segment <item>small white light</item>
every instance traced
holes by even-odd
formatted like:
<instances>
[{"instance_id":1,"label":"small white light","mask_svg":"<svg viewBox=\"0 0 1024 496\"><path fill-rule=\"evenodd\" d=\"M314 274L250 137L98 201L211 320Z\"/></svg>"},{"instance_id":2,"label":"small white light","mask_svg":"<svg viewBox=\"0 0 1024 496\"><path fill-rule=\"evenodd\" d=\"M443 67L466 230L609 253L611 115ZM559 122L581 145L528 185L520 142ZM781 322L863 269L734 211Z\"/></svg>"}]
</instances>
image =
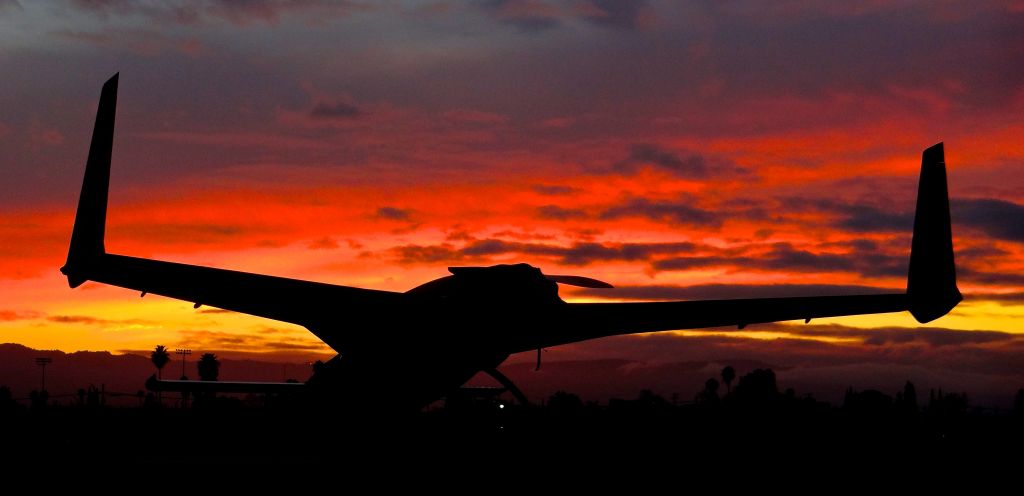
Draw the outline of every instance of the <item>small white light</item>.
<instances>
[{"instance_id":1,"label":"small white light","mask_svg":"<svg viewBox=\"0 0 1024 496\"><path fill-rule=\"evenodd\" d=\"M505 405L503 404L499 404L499 409L504 409L505 407Z\"/></svg>"}]
</instances>

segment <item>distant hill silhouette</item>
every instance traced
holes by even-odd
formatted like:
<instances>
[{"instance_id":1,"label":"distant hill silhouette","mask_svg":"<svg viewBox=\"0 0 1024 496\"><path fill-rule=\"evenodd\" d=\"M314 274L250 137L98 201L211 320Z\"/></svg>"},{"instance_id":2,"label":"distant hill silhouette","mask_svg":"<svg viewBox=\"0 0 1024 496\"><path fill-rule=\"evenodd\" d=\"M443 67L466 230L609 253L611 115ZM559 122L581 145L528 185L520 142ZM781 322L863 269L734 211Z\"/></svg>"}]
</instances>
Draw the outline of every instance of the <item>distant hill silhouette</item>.
<instances>
[{"instance_id":1,"label":"distant hill silhouette","mask_svg":"<svg viewBox=\"0 0 1024 496\"><path fill-rule=\"evenodd\" d=\"M702 388L709 374L714 375L721 368L718 363L705 361L688 361L659 364L652 364L620 359L544 361L540 370L536 372L534 362L514 362L502 366L501 370L520 386L532 401L539 401L559 391L570 391L588 401L606 401L611 398L634 398L641 390L650 390L669 399L676 395L682 401L692 400L693 392ZM74 393L81 388L105 385L107 391L132 393L144 388L144 381L156 371L147 354L96 352L83 351L70 353L53 350L36 350L20 344L0 344L0 385L9 385L15 398L24 398L40 385L40 371L34 360L38 357L50 357L53 361L47 368L47 387L52 397ZM282 381L286 372L288 377L305 382L312 370L306 362L283 362L272 360L222 358L219 379L227 381ZM773 367L769 364L749 360L732 362L740 370ZM177 377L180 373L180 360L175 357L164 369L165 377ZM471 380L468 385L497 385L488 376L481 374ZM198 379L194 356L185 369L190 378Z\"/></svg>"},{"instance_id":2,"label":"distant hill silhouette","mask_svg":"<svg viewBox=\"0 0 1024 496\"><path fill-rule=\"evenodd\" d=\"M26 398L30 391L40 387L40 369L35 363L36 357L48 357L53 360L46 370L47 388L52 397L74 393L81 388L104 385L108 392L134 393L143 388L145 380L156 371L148 356L127 353L116 355L109 352L82 351L70 353L54 350L37 350L17 344L0 344L0 385L9 385L15 398ZM255 360L221 359L219 380L281 381L286 377L305 381L311 373L311 367L303 362L286 363ZM165 368L165 375L177 378L180 374L181 361L173 360ZM186 372L190 378L198 379L195 358L186 364Z\"/></svg>"},{"instance_id":3,"label":"distant hill silhouette","mask_svg":"<svg viewBox=\"0 0 1024 496\"><path fill-rule=\"evenodd\" d=\"M858 390L876 389L887 395L895 395L908 379L917 384L919 396L934 388L968 392L972 405L1012 409L1017 385L1000 389L984 390L956 384L899 367L872 366L855 375L833 375L752 360L695 360L653 363L621 359L567 360L549 360L546 356L539 371L535 371L533 355L511 359L500 368L526 395L530 401L539 402L561 391L573 393L585 401L607 402L611 398L636 398L640 391L648 390L667 399L683 403L693 401L695 393L704 390L707 378L718 378L723 366L733 365L739 377L755 369L771 369L779 374L779 383L837 406L843 404L845 392L851 387ZM67 402L59 396L74 394L78 389L104 385L108 392L134 393L143 388L145 380L156 371L147 352L116 354L108 352L72 352L37 350L16 344L0 344L0 386L9 386L14 398L24 398L40 385L40 370L35 364L35 357L48 357L53 360L46 370L48 391L57 402ZM198 353L216 352L221 361L219 381L282 381L286 377L304 382L312 372L307 360L282 362L281 356L252 354L252 358L239 358L238 354L222 353L218 350L194 350ZM466 384L472 386L498 386L492 378L480 373ZM179 359L165 365L164 377L178 378L181 365ZM194 354L185 371L191 379L198 379ZM722 384L720 393L724 394L726 387Z\"/></svg>"}]
</instances>

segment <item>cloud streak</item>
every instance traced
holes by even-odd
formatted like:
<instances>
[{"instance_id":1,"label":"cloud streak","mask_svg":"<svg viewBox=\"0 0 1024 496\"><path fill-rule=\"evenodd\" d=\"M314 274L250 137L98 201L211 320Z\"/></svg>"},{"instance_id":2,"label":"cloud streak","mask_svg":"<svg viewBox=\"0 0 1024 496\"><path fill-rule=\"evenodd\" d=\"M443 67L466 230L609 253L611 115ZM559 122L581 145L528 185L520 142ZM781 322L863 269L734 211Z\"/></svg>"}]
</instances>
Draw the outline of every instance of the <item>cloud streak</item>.
<instances>
[{"instance_id":1,"label":"cloud streak","mask_svg":"<svg viewBox=\"0 0 1024 496\"><path fill-rule=\"evenodd\" d=\"M248 352L303 352L322 353L328 350L324 344L312 338L299 339L269 338L264 335L251 335L199 329L188 329L178 331L180 341L185 345L195 348L219 349Z\"/></svg>"},{"instance_id":2,"label":"cloud streak","mask_svg":"<svg viewBox=\"0 0 1024 496\"><path fill-rule=\"evenodd\" d=\"M84 315L54 315L46 317L46 320L53 323L66 324L76 324L98 326L123 325L154 325L154 322L141 319L107 319Z\"/></svg>"},{"instance_id":3,"label":"cloud streak","mask_svg":"<svg viewBox=\"0 0 1024 496\"><path fill-rule=\"evenodd\" d=\"M332 18L348 16L357 9L349 2L343 0L335 1L307 0L294 1L280 0L265 0L246 2L223 0L140 2L128 0L72 0L71 5L75 8L102 18L139 16L148 20L162 24L190 26L210 22L226 21L237 26L246 26L259 23L270 25L276 24L284 17L291 15L307 16L311 20L316 19L321 21Z\"/></svg>"},{"instance_id":4,"label":"cloud streak","mask_svg":"<svg viewBox=\"0 0 1024 496\"><path fill-rule=\"evenodd\" d=\"M997 199L981 198L979 199L953 199L951 208L957 221L964 226L980 230L995 239L1017 242L1024 242L1024 212L1024 206L1013 202Z\"/></svg>"},{"instance_id":5,"label":"cloud streak","mask_svg":"<svg viewBox=\"0 0 1024 496\"><path fill-rule=\"evenodd\" d=\"M641 167L647 166L663 170L679 178L698 180L713 177L725 177L746 174L748 171L725 159L710 159L700 154L694 153L683 154L654 144L644 143L630 145L628 158L613 164L612 170L619 173L629 174L634 173Z\"/></svg>"},{"instance_id":6,"label":"cloud streak","mask_svg":"<svg viewBox=\"0 0 1024 496\"><path fill-rule=\"evenodd\" d=\"M331 103L319 102L310 111L309 116L314 119L327 119L325 120L338 119L345 120L359 118L365 114L358 106L349 103L341 102Z\"/></svg>"},{"instance_id":7,"label":"cloud streak","mask_svg":"<svg viewBox=\"0 0 1024 496\"><path fill-rule=\"evenodd\" d=\"M634 217L645 218L653 221L676 225L689 225L714 228L722 226L723 220L719 213L694 206L688 201L667 201L651 200L644 198L633 198L621 204L606 209L600 215L600 219L611 220L627 217Z\"/></svg>"}]
</instances>

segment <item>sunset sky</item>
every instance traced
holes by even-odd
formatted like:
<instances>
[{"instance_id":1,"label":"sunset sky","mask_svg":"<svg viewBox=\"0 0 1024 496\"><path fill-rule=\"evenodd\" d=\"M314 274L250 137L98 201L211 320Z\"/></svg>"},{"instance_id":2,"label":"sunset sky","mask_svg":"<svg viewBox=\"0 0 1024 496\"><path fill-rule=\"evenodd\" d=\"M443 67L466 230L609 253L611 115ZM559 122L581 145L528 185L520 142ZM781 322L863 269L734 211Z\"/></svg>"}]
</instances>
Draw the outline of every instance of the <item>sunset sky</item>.
<instances>
[{"instance_id":1,"label":"sunset sky","mask_svg":"<svg viewBox=\"0 0 1024 496\"><path fill-rule=\"evenodd\" d=\"M230 353L269 352L291 357L331 353L316 337L299 327L95 284L71 290L61 275L101 84L120 71L107 241L109 252L401 292L447 273L447 266L527 262L551 273L578 274L611 282L615 290L561 289L566 301L690 299L861 293L904 288L921 150L945 141L959 282L966 299L949 315L922 328L907 313L621 338L552 349L550 359L609 357L656 361L702 356L713 360L756 359L807 375L873 370L954 385L1024 386L1024 34L1024 2L914 1L819 2L554 0L422 1L0 1L0 341L59 350L147 350L158 344Z\"/></svg>"}]
</instances>

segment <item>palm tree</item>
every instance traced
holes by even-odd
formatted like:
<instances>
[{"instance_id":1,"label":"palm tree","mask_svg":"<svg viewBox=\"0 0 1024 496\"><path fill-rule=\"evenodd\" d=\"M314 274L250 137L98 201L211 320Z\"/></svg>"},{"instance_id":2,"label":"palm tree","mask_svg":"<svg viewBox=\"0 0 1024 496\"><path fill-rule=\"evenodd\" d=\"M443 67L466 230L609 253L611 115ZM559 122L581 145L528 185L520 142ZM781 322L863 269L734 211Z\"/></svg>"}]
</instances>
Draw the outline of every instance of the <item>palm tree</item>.
<instances>
[{"instance_id":1,"label":"palm tree","mask_svg":"<svg viewBox=\"0 0 1024 496\"><path fill-rule=\"evenodd\" d=\"M169 354L164 345L157 345L151 355L151 360L157 369L158 373L158 379L162 378L161 373L162 369L170 360Z\"/></svg>"},{"instance_id":2,"label":"palm tree","mask_svg":"<svg viewBox=\"0 0 1024 496\"><path fill-rule=\"evenodd\" d=\"M219 369L220 363L215 354L211 353L204 353L200 358L197 364L198 372L201 380L206 381L216 381L219 374Z\"/></svg>"},{"instance_id":3,"label":"palm tree","mask_svg":"<svg viewBox=\"0 0 1024 496\"><path fill-rule=\"evenodd\" d=\"M731 383L735 378L736 374L734 368L731 366L727 366L722 369L721 374L723 381L727 388L727 394L731 392Z\"/></svg>"}]
</instances>

